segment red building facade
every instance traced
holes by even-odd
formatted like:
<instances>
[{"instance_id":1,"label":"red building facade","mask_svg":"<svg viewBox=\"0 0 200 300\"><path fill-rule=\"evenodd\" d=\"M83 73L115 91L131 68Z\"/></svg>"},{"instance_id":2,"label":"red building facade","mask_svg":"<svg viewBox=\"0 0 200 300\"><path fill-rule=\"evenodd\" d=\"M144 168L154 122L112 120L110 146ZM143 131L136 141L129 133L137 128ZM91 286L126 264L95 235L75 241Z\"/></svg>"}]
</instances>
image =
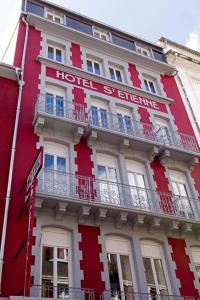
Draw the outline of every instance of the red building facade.
<instances>
[{"instance_id":1,"label":"red building facade","mask_svg":"<svg viewBox=\"0 0 200 300\"><path fill-rule=\"evenodd\" d=\"M188 295L198 300L200 289L199 281L200 253L199 230L200 211L199 202L200 185L199 180L199 148L174 78L176 69L166 63L161 47L43 1L30 0L23 3L15 56L14 65L23 70L23 83L9 206L1 282L1 296L20 296L79 299L182 299ZM9 90L7 105L13 108L6 122L13 123L17 103L11 91L17 89L15 81L15 88ZM4 190L1 198L3 208L5 202L9 159L4 159L9 152L2 149L2 160L6 165ZM10 126L6 141L11 146L14 127ZM6 213L0 215L2 225Z\"/></svg>"}]
</instances>

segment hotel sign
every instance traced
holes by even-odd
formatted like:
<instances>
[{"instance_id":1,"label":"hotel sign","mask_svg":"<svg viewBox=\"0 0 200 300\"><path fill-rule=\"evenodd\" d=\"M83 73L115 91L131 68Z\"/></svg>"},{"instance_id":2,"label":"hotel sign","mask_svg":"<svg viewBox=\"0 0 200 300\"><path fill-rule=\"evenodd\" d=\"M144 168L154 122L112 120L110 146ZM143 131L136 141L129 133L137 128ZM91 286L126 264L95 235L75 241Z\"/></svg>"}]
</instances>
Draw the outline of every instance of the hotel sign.
<instances>
[{"instance_id":1,"label":"hotel sign","mask_svg":"<svg viewBox=\"0 0 200 300\"><path fill-rule=\"evenodd\" d=\"M87 79L65 72L47 67L46 71L46 75L54 78L68 83L80 87L95 91L103 94L106 95L126 101L134 103L134 104L160 111L166 112L166 108L165 104L155 101L146 97L144 97L131 93L122 90L106 85Z\"/></svg>"}]
</instances>

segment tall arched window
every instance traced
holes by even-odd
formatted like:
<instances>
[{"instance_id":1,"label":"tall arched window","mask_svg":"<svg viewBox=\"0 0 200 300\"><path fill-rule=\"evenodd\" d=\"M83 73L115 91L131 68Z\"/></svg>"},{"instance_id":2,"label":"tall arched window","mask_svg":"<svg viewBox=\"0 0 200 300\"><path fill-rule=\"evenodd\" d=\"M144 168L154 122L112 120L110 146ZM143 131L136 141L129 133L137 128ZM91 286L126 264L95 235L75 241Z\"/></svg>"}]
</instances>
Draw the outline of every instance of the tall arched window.
<instances>
[{"instance_id":1,"label":"tall arched window","mask_svg":"<svg viewBox=\"0 0 200 300\"><path fill-rule=\"evenodd\" d=\"M133 294L135 282L133 276L133 265L131 251L130 240L117 236L107 236L106 241L106 246L108 266L110 285L112 299L133 299Z\"/></svg>"},{"instance_id":2,"label":"tall arched window","mask_svg":"<svg viewBox=\"0 0 200 300\"><path fill-rule=\"evenodd\" d=\"M152 296L157 295L166 295L168 294L167 277L167 269L166 271L164 256L162 247L160 244L153 241L146 240L142 240L144 241L141 241L141 248L144 267L144 268L148 290L148 291Z\"/></svg>"},{"instance_id":3,"label":"tall arched window","mask_svg":"<svg viewBox=\"0 0 200 300\"><path fill-rule=\"evenodd\" d=\"M72 284L71 263L71 235L69 231L57 228L47 227L42 230L42 252L41 285L41 296L51 298L67 298L69 292L69 288Z\"/></svg>"}]
</instances>

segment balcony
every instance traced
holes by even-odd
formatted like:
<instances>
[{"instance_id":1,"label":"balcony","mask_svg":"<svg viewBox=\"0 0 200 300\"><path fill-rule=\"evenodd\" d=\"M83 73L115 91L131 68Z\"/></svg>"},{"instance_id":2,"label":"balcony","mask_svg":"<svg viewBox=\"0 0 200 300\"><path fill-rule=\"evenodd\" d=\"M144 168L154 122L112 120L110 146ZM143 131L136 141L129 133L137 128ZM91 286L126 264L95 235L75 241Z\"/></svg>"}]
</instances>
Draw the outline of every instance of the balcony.
<instances>
[{"instance_id":1,"label":"balcony","mask_svg":"<svg viewBox=\"0 0 200 300\"><path fill-rule=\"evenodd\" d=\"M118 115L113 114L107 112L105 116L103 117L92 115L92 110L89 110L88 118L89 128L94 132L96 132L96 139L105 142L111 142L114 144L126 147L130 146L139 151L151 152L153 147L159 147L160 143L157 137L155 129L153 125L137 121L132 118L129 118L127 123L120 122Z\"/></svg>"},{"instance_id":2,"label":"balcony","mask_svg":"<svg viewBox=\"0 0 200 300\"><path fill-rule=\"evenodd\" d=\"M79 300L95 300L94 295L94 290L92 289L77 288L71 287L67 287L63 285L54 286L50 285L34 285L30 287L30 293L32 297L36 297L60 299Z\"/></svg>"},{"instance_id":3,"label":"balcony","mask_svg":"<svg viewBox=\"0 0 200 300\"><path fill-rule=\"evenodd\" d=\"M34 127L36 133L40 133L44 128L54 130L58 130L69 134L82 136L86 124L86 119L84 111L84 105L78 103L67 101L63 97L57 96L53 96L49 94L40 94L38 97L35 109L35 114L33 123Z\"/></svg>"},{"instance_id":4,"label":"balcony","mask_svg":"<svg viewBox=\"0 0 200 300\"><path fill-rule=\"evenodd\" d=\"M43 169L38 176L37 195L37 209L48 208L61 210L62 213L66 213L66 209L74 213L84 212L86 218L93 214L100 217L103 221L106 217L118 218L119 222L126 222L131 221L135 222L140 214L142 219L142 224L146 222L150 226L153 221L153 226L169 225L173 219L176 228L184 226L188 222L194 225L200 221L200 200L187 197L178 196L153 190L140 188L133 186L86 177Z\"/></svg>"},{"instance_id":5,"label":"balcony","mask_svg":"<svg viewBox=\"0 0 200 300\"><path fill-rule=\"evenodd\" d=\"M167 295L159 295L154 293L152 294L141 293L129 292L116 291L118 290L114 291L104 291L100 297L100 300L195 300L196 298L192 296L185 296Z\"/></svg>"},{"instance_id":6,"label":"balcony","mask_svg":"<svg viewBox=\"0 0 200 300\"><path fill-rule=\"evenodd\" d=\"M190 135L179 132L174 132L176 131L166 129L165 127L161 127L156 133L157 138L161 144L162 145L160 153L164 150L168 150L167 155L166 154L165 152L161 155L165 158L168 156L174 159L175 160L179 160L191 163L191 159L192 157L197 159L197 161L200 154L199 148L198 146L194 136L190 136Z\"/></svg>"}]
</instances>

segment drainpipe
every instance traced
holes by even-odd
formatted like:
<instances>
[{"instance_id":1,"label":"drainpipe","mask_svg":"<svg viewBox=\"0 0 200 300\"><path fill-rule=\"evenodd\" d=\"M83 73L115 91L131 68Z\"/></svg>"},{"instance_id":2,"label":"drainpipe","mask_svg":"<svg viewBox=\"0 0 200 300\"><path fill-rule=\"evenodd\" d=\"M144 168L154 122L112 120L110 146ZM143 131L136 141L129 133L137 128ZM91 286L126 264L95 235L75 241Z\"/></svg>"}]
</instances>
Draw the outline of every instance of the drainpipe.
<instances>
[{"instance_id":1,"label":"drainpipe","mask_svg":"<svg viewBox=\"0 0 200 300\"><path fill-rule=\"evenodd\" d=\"M1 295L2 271L3 271L4 257L5 241L6 237L7 225L9 209L11 190L12 181L13 177L13 171L15 155L16 147L16 143L18 128L20 111L22 95L23 85L24 87L24 70L26 51L27 47L28 35L28 28L29 30L28 24L23 16L22 20L25 24L26 27L24 44L22 57L21 68L16 68L16 73L17 75L19 88L17 104L15 121L11 152L10 164L9 168L8 181L6 194L5 201L4 217L3 222L2 233L0 249L0 293Z\"/></svg>"}]
</instances>

